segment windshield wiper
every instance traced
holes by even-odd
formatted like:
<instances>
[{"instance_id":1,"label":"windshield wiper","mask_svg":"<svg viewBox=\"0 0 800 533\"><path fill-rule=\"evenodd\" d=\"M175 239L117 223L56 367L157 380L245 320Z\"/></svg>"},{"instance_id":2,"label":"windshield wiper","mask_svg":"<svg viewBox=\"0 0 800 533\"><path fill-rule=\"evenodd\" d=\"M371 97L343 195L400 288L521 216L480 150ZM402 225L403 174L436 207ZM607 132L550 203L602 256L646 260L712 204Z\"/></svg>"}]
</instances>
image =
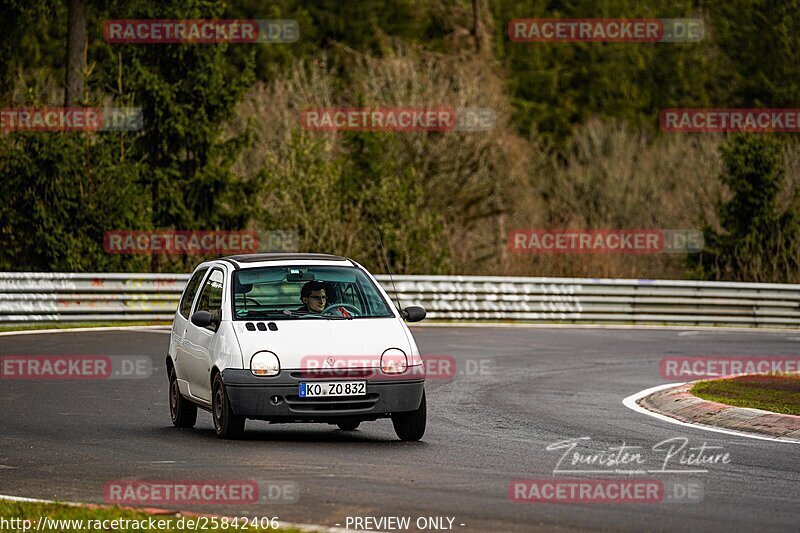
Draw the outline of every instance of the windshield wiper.
<instances>
[{"instance_id":1,"label":"windshield wiper","mask_svg":"<svg viewBox=\"0 0 800 533\"><path fill-rule=\"evenodd\" d=\"M257 314L270 315L283 315L285 310L278 310L274 309L270 310L265 310L247 309L248 314L253 314L253 315ZM240 312L245 309L239 309Z\"/></svg>"},{"instance_id":2,"label":"windshield wiper","mask_svg":"<svg viewBox=\"0 0 800 533\"><path fill-rule=\"evenodd\" d=\"M302 317L312 316L317 317L321 317L321 315L317 315L315 314L298 311L288 310L282 310L283 314L287 316Z\"/></svg>"},{"instance_id":3,"label":"windshield wiper","mask_svg":"<svg viewBox=\"0 0 800 533\"><path fill-rule=\"evenodd\" d=\"M347 317L331 315L324 315L312 313L306 313L304 312L285 309L286 310L265 310L253 311L253 316L247 316L246 319L257 319L260 315L273 316L277 316L298 317L302 318L309 317L325 319L345 319Z\"/></svg>"}]
</instances>

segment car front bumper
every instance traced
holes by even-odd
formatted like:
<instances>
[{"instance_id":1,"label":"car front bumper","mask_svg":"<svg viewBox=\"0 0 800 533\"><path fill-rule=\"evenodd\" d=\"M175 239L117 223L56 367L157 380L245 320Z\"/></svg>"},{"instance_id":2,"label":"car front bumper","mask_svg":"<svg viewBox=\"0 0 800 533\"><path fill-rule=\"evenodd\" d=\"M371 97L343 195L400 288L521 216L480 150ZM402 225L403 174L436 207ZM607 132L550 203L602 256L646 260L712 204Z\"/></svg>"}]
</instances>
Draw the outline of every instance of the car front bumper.
<instances>
[{"instance_id":1,"label":"car front bumper","mask_svg":"<svg viewBox=\"0 0 800 533\"><path fill-rule=\"evenodd\" d=\"M425 380L418 378L409 379L391 378L375 379L351 376L347 377L332 376L324 378L303 376L300 371L282 370L279 375L271 377L256 377L248 370L227 369L222 372L222 378L233 412L239 416L276 422L326 422L333 423L344 420L372 420L387 417L394 413L414 411L420 407ZM367 394L363 396L347 397L300 398L298 394L300 382L329 381L356 381L367 380Z\"/></svg>"}]
</instances>

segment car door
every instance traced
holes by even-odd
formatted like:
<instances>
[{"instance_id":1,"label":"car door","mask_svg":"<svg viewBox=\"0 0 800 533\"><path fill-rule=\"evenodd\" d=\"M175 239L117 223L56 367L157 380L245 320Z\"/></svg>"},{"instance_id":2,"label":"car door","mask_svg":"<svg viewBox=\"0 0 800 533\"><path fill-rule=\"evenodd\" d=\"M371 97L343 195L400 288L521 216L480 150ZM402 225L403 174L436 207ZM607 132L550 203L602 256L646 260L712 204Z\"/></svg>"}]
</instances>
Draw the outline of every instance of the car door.
<instances>
[{"instance_id":1,"label":"car door","mask_svg":"<svg viewBox=\"0 0 800 533\"><path fill-rule=\"evenodd\" d=\"M185 385L187 381L186 372L184 368L184 361L186 357L183 344L193 305L202 281L208 271L208 267L203 267L194 272L187 284L179 304L173 323L171 343L172 341L174 348L173 352L177 378L181 384L182 392L187 393Z\"/></svg>"},{"instance_id":2,"label":"car door","mask_svg":"<svg viewBox=\"0 0 800 533\"><path fill-rule=\"evenodd\" d=\"M210 374L212 358L211 354L218 326L214 324L204 327L196 326L189 321L187 325L183 343L184 355L184 365L191 395L207 402L211 402L211 389ZM192 310L192 314L201 311L207 311L221 319L222 313L222 304L225 274L219 267L213 268L205 280Z\"/></svg>"}]
</instances>

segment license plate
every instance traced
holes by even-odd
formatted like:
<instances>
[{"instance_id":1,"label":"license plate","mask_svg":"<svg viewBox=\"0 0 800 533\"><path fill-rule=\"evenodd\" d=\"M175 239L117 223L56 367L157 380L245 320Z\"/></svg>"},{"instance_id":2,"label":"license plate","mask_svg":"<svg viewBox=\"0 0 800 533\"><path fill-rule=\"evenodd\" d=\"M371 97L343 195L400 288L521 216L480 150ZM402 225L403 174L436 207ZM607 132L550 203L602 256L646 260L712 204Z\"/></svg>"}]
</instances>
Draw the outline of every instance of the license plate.
<instances>
[{"instance_id":1,"label":"license plate","mask_svg":"<svg viewBox=\"0 0 800 533\"><path fill-rule=\"evenodd\" d=\"M341 382L301 382L299 385L299 397L303 398L320 397L347 396L358 396L366 394L366 381L343 381Z\"/></svg>"}]
</instances>

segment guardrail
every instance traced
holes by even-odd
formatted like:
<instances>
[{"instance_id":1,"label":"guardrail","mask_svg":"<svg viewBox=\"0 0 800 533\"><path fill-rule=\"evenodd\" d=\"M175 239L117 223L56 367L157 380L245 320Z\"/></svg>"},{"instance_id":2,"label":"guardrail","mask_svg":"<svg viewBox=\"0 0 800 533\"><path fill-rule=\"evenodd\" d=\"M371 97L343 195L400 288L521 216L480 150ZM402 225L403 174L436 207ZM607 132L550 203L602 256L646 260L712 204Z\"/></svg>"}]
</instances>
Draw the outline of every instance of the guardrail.
<instances>
[{"instance_id":1,"label":"guardrail","mask_svg":"<svg viewBox=\"0 0 800 533\"><path fill-rule=\"evenodd\" d=\"M391 296L396 292L401 305L423 305L431 319L446 320L565 322L570 323L616 323L702 325L734 325L762 327L800 327L800 285L656 280L480 277L472 276L395 276L393 285L387 275L377 277ZM95 322L130 321L171 321L188 274L86 274L64 273L0 273L0 323Z\"/></svg>"}]
</instances>

